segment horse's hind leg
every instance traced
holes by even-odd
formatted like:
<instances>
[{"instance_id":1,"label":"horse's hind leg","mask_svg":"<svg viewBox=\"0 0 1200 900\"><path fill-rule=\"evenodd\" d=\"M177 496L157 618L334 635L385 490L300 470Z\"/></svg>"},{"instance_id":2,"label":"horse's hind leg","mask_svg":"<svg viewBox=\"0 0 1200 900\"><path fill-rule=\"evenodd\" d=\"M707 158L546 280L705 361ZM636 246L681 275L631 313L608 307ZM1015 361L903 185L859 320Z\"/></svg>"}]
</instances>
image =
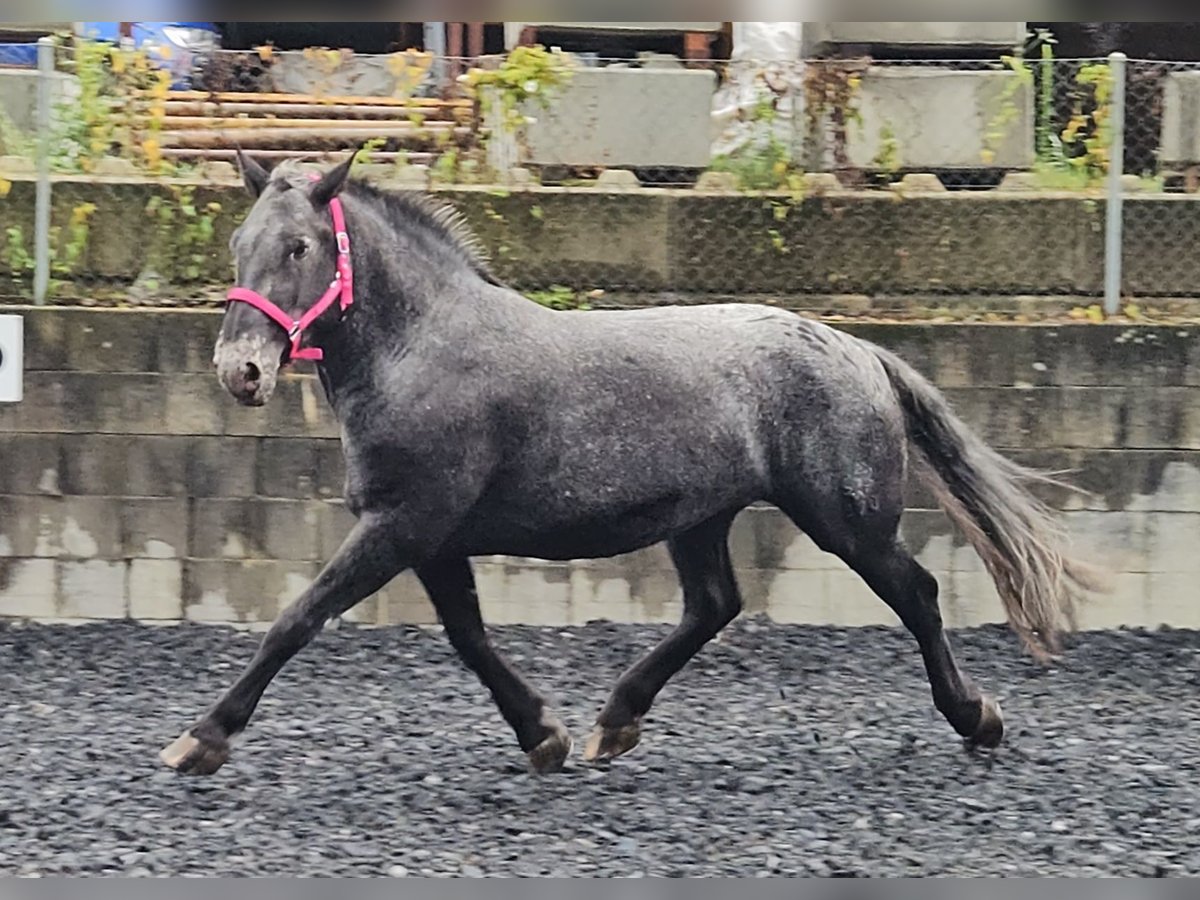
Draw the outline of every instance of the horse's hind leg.
<instances>
[{"instance_id":1,"label":"horse's hind leg","mask_svg":"<svg viewBox=\"0 0 1200 900\"><path fill-rule=\"evenodd\" d=\"M533 768L542 773L560 770L573 744L564 726L546 710L543 698L489 643L482 620L474 580L469 559L444 561L419 567L416 573L429 595L452 645L465 664L490 691L502 715L514 730L520 746L526 753Z\"/></svg>"},{"instance_id":2,"label":"horse's hind leg","mask_svg":"<svg viewBox=\"0 0 1200 900\"><path fill-rule=\"evenodd\" d=\"M731 565L727 544L732 515L722 515L671 539L669 548L683 588L684 610L680 624L657 646L622 675L598 718L596 728L585 747L584 758L590 760L611 759L632 749L640 740L640 721L666 683L710 640L741 611L742 602Z\"/></svg>"},{"instance_id":3,"label":"horse's hind leg","mask_svg":"<svg viewBox=\"0 0 1200 900\"><path fill-rule=\"evenodd\" d=\"M871 547L845 557L846 561L893 610L917 640L925 665L935 705L954 729L972 746L995 747L1003 736L1003 723L998 705L991 699L982 696L969 676L959 668L944 629L938 602L938 585L936 579L916 561L906 549L894 539L878 548Z\"/></svg>"}]
</instances>

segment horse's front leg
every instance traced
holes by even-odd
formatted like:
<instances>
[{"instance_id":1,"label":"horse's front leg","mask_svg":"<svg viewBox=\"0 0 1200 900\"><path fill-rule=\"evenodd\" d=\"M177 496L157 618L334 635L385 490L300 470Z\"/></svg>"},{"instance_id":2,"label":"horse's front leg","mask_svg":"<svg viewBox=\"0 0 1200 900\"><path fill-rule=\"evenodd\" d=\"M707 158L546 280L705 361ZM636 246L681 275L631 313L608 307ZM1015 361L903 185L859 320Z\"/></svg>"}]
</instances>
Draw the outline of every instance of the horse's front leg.
<instances>
[{"instance_id":1,"label":"horse's front leg","mask_svg":"<svg viewBox=\"0 0 1200 900\"><path fill-rule=\"evenodd\" d=\"M267 686L288 660L310 642L330 619L339 615L382 588L411 562L387 515L364 514L311 586L292 604L282 612L262 640L259 649L243 673L201 720L159 753L165 764L181 772L205 775L215 773L229 758L229 739L244 730Z\"/></svg>"},{"instance_id":2,"label":"horse's front leg","mask_svg":"<svg viewBox=\"0 0 1200 900\"><path fill-rule=\"evenodd\" d=\"M562 723L546 710L544 699L489 642L482 619L473 575L469 559L445 560L418 567L416 573L433 603L451 644L465 664L490 691L502 715L515 732L519 745L526 753L532 768L541 774L560 770L572 747L571 738Z\"/></svg>"}]
</instances>

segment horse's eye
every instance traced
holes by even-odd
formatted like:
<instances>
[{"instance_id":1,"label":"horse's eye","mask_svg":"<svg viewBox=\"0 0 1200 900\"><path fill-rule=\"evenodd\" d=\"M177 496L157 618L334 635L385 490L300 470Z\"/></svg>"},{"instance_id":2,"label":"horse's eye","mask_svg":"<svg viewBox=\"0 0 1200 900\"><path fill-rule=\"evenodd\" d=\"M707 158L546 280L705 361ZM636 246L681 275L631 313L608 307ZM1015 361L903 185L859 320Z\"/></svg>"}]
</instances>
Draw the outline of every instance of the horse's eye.
<instances>
[{"instance_id":1,"label":"horse's eye","mask_svg":"<svg viewBox=\"0 0 1200 900\"><path fill-rule=\"evenodd\" d=\"M300 242L293 248L290 254L290 259L297 260L303 259L307 255L308 249L308 245L304 242Z\"/></svg>"}]
</instances>

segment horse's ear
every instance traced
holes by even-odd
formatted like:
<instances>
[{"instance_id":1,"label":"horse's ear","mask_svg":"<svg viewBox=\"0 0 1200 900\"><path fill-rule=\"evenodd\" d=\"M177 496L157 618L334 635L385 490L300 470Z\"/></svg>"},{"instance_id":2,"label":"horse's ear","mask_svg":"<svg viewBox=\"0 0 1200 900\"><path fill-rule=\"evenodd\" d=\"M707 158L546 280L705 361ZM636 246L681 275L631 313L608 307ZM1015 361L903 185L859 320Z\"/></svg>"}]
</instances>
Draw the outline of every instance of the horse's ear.
<instances>
[{"instance_id":1,"label":"horse's ear","mask_svg":"<svg viewBox=\"0 0 1200 900\"><path fill-rule=\"evenodd\" d=\"M356 153L350 155L345 161L326 173L315 186L310 193L310 199L316 209L323 210L329 203L344 187L357 155Z\"/></svg>"},{"instance_id":2,"label":"horse's ear","mask_svg":"<svg viewBox=\"0 0 1200 900\"><path fill-rule=\"evenodd\" d=\"M252 158L246 156L239 145L237 149L237 160L245 185L251 194L256 198L261 195L269 180L269 172Z\"/></svg>"}]
</instances>

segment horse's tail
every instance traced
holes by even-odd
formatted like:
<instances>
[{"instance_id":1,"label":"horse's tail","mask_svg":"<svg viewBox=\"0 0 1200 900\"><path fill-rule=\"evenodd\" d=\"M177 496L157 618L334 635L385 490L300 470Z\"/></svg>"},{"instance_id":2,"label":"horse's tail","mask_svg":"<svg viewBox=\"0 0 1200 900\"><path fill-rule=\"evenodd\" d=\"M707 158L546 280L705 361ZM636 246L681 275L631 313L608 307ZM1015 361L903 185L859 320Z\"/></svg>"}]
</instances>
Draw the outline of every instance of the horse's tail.
<instances>
[{"instance_id":1,"label":"horse's tail","mask_svg":"<svg viewBox=\"0 0 1200 900\"><path fill-rule=\"evenodd\" d=\"M1034 483L1070 487L1051 475L1022 467L991 449L954 414L943 395L910 366L884 349L875 349L904 410L909 441L916 451L918 475L934 494L942 508L975 548L993 579L1011 626L1036 658L1043 659L1058 650L1061 631L1075 627L1075 602L1088 591L1104 590L1100 571L1066 554L1066 535L1052 510L1031 493L1026 485Z\"/></svg>"}]
</instances>

